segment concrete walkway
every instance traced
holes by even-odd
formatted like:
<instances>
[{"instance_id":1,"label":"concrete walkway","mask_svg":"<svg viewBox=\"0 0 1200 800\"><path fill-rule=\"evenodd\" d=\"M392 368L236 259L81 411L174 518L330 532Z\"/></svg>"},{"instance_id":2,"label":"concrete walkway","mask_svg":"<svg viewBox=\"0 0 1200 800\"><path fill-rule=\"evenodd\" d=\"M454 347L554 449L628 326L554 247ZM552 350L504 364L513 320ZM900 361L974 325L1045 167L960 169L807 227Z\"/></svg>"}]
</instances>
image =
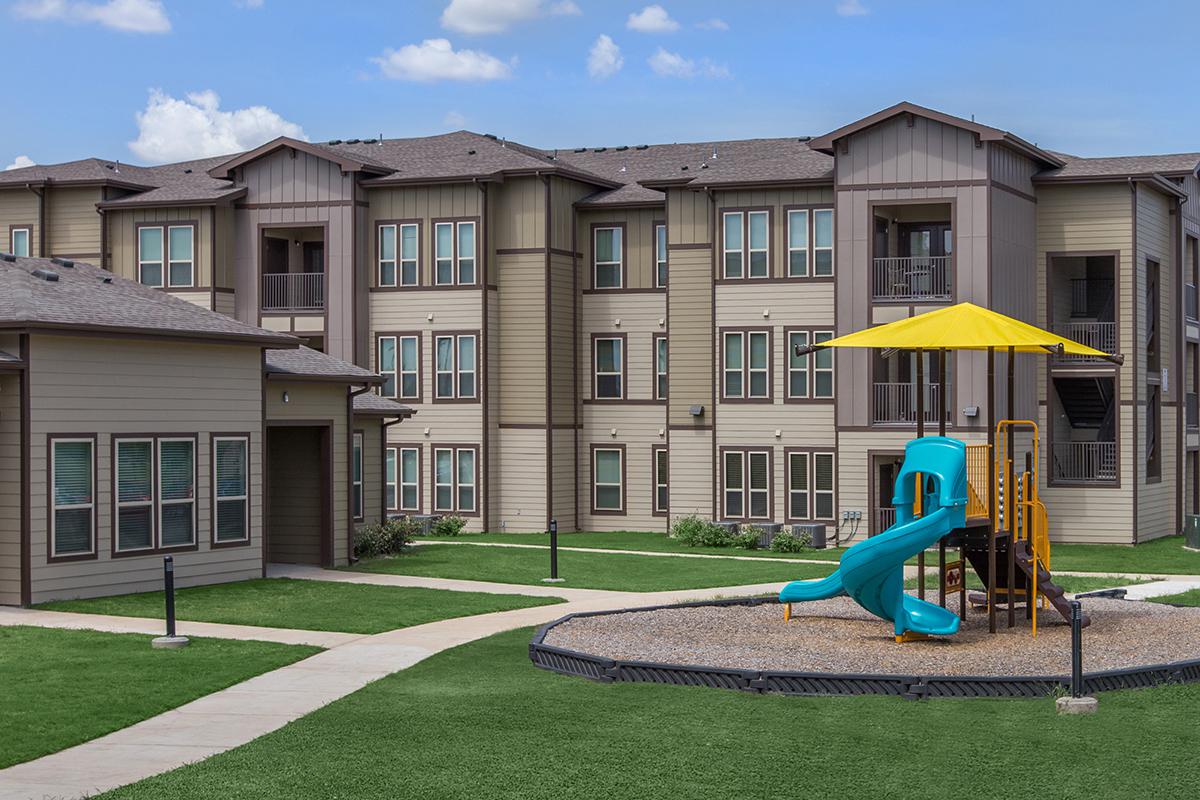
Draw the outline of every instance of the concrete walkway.
<instances>
[{"instance_id":1,"label":"concrete walkway","mask_svg":"<svg viewBox=\"0 0 1200 800\"><path fill-rule=\"evenodd\" d=\"M635 550L612 548L571 547L559 545L558 551L591 554L609 554L675 558L731 560L776 563L837 564L835 559L818 559L710 554ZM426 540L413 541L413 545L454 545L501 548L548 550L550 545L511 543L485 542L452 539Z\"/></svg>"},{"instance_id":2,"label":"concrete walkway","mask_svg":"<svg viewBox=\"0 0 1200 800\"><path fill-rule=\"evenodd\" d=\"M1176 578L1154 581L1149 583L1119 587L1126 589L1126 600L1145 600L1151 598L1182 593L1195 589L1200 589L1200 578L1181 576Z\"/></svg>"}]
</instances>

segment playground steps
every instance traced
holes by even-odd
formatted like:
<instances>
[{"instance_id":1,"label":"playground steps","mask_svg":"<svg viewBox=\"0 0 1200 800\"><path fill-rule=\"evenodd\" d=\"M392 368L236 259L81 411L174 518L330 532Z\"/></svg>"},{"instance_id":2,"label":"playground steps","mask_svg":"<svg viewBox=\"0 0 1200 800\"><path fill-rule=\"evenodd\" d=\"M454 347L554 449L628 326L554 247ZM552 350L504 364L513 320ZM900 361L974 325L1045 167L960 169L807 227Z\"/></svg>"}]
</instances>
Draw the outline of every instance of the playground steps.
<instances>
[{"instance_id":1,"label":"playground steps","mask_svg":"<svg viewBox=\"0 0 1200 800\"><path fill-rule=\"evenodd\" d=\"M1054 582L1051 573L1039 565L1035 580L1033 574L1033 567L1027 541L1017 542L1012 555L1017 572L1014 576L1014 596L1016 601L1027 600L1031 581L1035 581L1038 590L1064 619L1069 621L1071 612L1064 590ZM1002 531L996 538L996 582L998 603L1005 602L1008 583L1008 556L1009 536ZM980 547L977 540L965 549L968 560L981 581L986 585L988 580L988 555L986 545ZM973 592L968 598L973 605L986 605L986 594ZM1082 621L1085 628L1091 621L1085 613Z\"/></svg>"}]
</instances>

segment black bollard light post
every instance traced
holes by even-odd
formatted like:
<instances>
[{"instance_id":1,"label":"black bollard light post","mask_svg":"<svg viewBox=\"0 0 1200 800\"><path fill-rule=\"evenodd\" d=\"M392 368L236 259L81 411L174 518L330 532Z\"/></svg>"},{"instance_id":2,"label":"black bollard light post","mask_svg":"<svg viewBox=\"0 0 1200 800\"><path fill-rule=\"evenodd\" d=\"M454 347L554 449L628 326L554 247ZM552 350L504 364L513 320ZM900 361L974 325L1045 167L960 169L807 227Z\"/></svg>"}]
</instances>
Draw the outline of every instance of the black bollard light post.
<instances>
[{"instance_id":1,"label":"black bollard light post","mask_svg":"<svg viewBox=\"0 0 1200 800\"><path fill-rule=\"evenodd\" d=\"M166 635L152 640L152 647L162 649L175 649L183 647L189 644L187 636L179 636L176 632L174 577L174 565L172 555L166 555L163 562L164 574L164 587L166 622Z\"/></svg>"},{"instance_id":2,"label":"black bollard light post","mask_svg":"<svg viewBox=\"0 0 1200 800\"><path fill-rule=\"evenodd\" d=\"M1083 696L1082 645L1082 621L1081 602L1073 599L1070 603L1071 613L1071 636L1072 658L1071 692L1072 698L1079 698Z\"/></svg>"},{"instance_id":3,"label":"black bollard light post","mask_svg":"<svg viewBox=\"0 0 1200 800\"><path fill-rule=\"evenodd\" d=\"M552 518L549 522L550 548L550 577L543 579L543 582L552 583L559 583L565 581L558 576L558 526L556 518Z\"/></svg>"}]
</instances>

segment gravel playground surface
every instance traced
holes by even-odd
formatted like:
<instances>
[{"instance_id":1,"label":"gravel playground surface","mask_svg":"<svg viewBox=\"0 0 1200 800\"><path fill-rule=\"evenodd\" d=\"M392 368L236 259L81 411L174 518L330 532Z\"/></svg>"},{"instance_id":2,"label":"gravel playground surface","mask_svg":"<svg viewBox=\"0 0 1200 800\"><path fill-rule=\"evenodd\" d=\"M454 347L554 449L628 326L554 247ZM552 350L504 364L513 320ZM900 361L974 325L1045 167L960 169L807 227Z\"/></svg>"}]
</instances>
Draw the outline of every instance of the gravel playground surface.
<instances>
[{"instance_id":1,"label":"gravel playground surface","mask_svg":"<svg viewBox=\"0 0 1200 800\"><path fill-rule=\"evenodd\" d=\"M957 636L896 644L890 624L871 615L847 597L793 605L792 621L784 622L782 605L689 607L576 618L550 629L544 643L613 659L734 668L849 673L997 676L1062 676L1070 673L1070 626L1051 608L1038 610L1038 636L1033 638L1022 607L1017 608L1017 628L1006 629L1007 609L997 609L998 634L989 636L986 611L970 608ZM1200 658L1200 608L1178 608L1154 603L1085 598L1082 606L1093 622L1083 632L1084 670L1090 672Z\"/></svg>"}]
</instances>

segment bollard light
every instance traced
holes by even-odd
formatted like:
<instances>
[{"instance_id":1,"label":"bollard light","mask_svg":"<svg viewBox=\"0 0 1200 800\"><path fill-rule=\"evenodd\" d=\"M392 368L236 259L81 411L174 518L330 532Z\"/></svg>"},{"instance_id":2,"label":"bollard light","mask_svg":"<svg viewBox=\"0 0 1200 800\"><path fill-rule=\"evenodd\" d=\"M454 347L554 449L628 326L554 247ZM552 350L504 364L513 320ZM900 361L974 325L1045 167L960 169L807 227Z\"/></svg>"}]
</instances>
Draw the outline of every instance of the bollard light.
<instances>
[{"instance_id":1,"label":"bollard light","mask_svg":"<svg viewBox=\"0 0 1200 800\"><path fill-rule=\"evenodd\" d=\"M558 527L556 518L551 518L549 522L548 530L550 537L550 577L543 579L543 582L552 583L560 583L565 581L558 576Z\"/></svg>"},{"instance_id":2,"label":"bollard light","mask_svg":"<svg viewBox=\"0 0 1200 800\"><path fill-rule=\"evenodd\" d=\"M186 646L190 643L188 637L176 635L174 583L174 567L172 555L166 555L163 562L164 574L164 587L166 622L166 635L152 639L152 647L159 649L177 649Z\"/></svg>"}]
</instances>

